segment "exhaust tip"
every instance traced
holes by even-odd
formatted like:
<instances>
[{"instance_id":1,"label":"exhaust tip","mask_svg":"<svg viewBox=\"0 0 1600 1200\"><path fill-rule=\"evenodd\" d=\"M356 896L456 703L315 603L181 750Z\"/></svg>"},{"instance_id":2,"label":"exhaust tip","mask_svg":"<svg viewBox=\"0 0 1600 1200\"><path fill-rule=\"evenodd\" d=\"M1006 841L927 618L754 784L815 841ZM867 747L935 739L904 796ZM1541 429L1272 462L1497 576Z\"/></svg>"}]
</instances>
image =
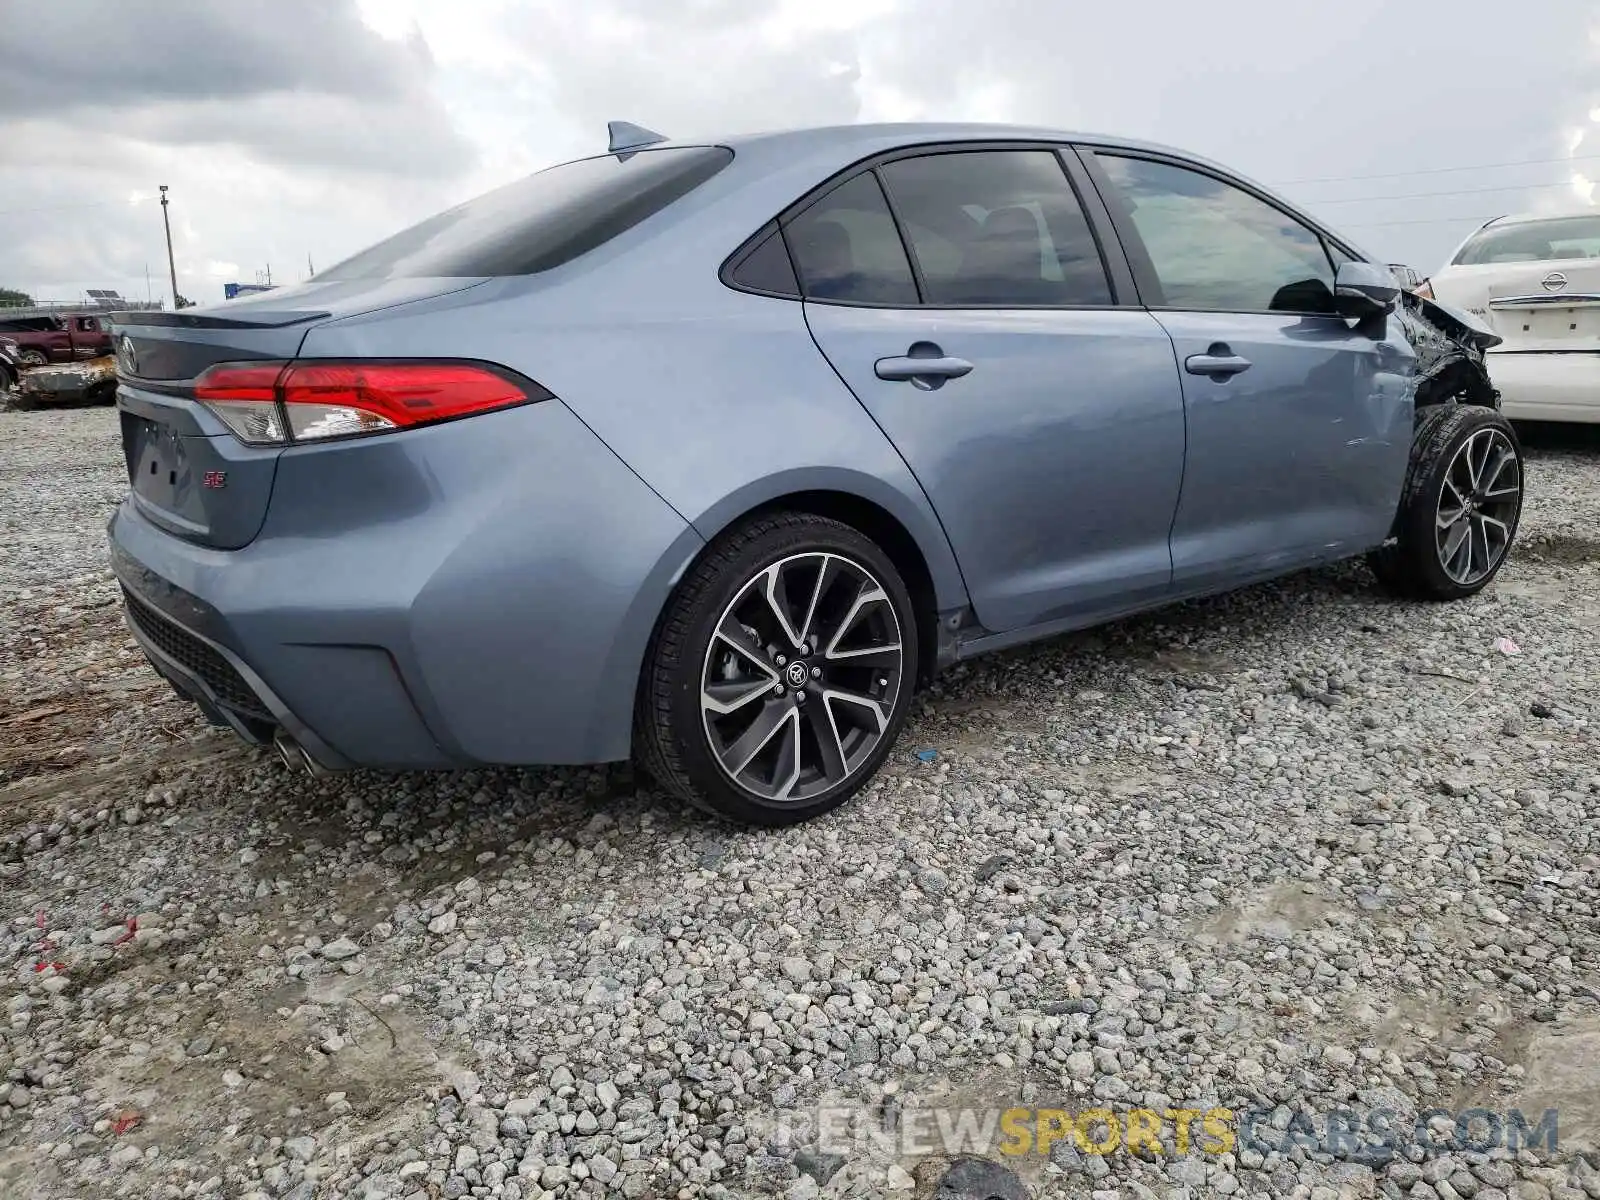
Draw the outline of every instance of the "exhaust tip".
<instances>
[{"instance_id":1,"label":"exhaust tip","mask_svg":"<svg viewBox=\"0 0 1600 1200\"><path fill-rule=\"evenodd\" d=\"M280 759L289 769L302 772L320 778L330 774L329 770L313 758L305 748L280 729L274 737L274 747Z\"/></svg>"}]
</instances>

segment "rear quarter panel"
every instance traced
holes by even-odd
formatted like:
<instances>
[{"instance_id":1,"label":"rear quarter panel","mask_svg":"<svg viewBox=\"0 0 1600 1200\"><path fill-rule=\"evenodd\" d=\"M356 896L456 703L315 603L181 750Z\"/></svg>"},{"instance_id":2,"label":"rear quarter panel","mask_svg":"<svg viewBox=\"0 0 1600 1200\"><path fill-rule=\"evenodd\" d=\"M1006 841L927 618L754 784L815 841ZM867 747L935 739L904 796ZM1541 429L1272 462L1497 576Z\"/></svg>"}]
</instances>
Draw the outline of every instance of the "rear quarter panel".
<instances>
[{"instance_id":1,"label":"rear quarter panel","mask_svg":"<svg viewBox=\"0 0 1600 1200\"><path fill-rule=\"evenodd\" d=\"M735 293L716 278L719 262L762 222L753 219L707 233L698 221L681 236L656 238L640 253L628 234L583 259L538 276L493 280L428 313L395 312L348 318L312 330L302 356L377 355L464 357L502 363L548 387L653 490L708 540L750 509L795 491L835 490L870 500L894 515L920 545L941 610L965 605L966 591L942 528L906 464L812 343L799 302ZM530 469L537 469L538 447L528 447Z\"/></svg>"}]
</instances>

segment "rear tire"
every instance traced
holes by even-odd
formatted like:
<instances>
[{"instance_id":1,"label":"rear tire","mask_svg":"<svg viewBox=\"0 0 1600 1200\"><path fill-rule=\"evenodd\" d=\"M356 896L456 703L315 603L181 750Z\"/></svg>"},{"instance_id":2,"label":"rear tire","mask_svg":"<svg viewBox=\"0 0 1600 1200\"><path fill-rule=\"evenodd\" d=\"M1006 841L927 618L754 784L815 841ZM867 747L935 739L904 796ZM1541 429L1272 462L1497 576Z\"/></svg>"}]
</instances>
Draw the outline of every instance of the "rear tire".
<instances>
[{"instance_id":1,"label":"rear tire","mask_svg":"<svg viewBox=\"0 0 1600 1200\"><path fill-rule=\"evenodd\" d=\"M1515 430L1501 412L1479 406L1447 404L1425 410L1416 422L1408 477L1400 501L1393 541L1368 556L1368 563L1381 584L1396 594L1415 599L1455 600L1476 594L1497 576L1509 554L1519 524L1523 498L1523 458Z\"/></svg>"},{"instance_id":2,"label":"rear tire","mask_svg":"<svg viewBox=\"0 0 1600 1200\"><path fill-rule=\"evenodd\" d=\"M18 357L24 367L35 367L47 365L49 360L47 355L35 349L27 349L19 352Z\"/></svg>"},{"instance_id":3,"label":"rear tire","mask_svg":"<svg viewBox=\"0 0 1600 1200\"><path fill-rule=\"evenodd\" d=\"M917 674L917 622L908 591L888 554L853 527L811 514L783 512L755 518L715 539L667 604L647 654L635 715L634 744L638 763L668 791L712 813L743 823L777 826L803 822L843 804L873 777L903 727Z\"/></svg>"}]
</instances>

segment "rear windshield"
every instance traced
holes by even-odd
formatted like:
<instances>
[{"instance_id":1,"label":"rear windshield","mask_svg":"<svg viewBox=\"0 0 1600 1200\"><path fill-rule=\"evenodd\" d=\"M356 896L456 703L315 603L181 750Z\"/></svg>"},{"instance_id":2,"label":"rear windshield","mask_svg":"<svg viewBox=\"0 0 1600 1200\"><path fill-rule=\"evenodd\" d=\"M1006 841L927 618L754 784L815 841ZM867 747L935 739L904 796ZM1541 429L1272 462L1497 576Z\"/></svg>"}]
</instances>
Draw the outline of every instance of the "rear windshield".
<instances>
[{"instance_id":1,"label":"rear windshield","mask_svg":"<svg viewBox=\"0 0 1600 1200\"><path fill-rule=\"evenodd\" d=\"M1533 221L1483 230L1468 241L1454 260L1454 265L1475 265L1579 259L1600 257L1600 215Z\"/></svg>"},{"instance_id":2,"label":"rear windshield","mask_svg":"<svg viewBox=\"0 0 1600 1200\"><path fill-rule=\"evenodd\" d=\"M316 275L317 280L368 280L419 277L474 277L530 274L551 269L599 246L666 207L721 171L733 158L732 151L722 147L695 147L642 151L584 159L551 167L428 219Z\"/></svg>"}]
</instances>

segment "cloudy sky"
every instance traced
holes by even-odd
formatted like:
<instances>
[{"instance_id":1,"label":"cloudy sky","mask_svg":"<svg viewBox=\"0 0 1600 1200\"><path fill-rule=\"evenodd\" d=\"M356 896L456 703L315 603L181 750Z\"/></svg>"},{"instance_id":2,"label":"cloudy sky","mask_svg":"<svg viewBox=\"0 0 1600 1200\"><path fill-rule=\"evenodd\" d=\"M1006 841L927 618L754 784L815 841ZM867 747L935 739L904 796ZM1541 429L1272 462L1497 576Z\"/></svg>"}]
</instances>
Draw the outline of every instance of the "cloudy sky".
<instances>
[{"instance_id":1,"label":"cloudy sky","mask_svg":"<svg viewBox=\"0 0 1600 1200\"><path fill-rule=\"evenodd\" d=\"M1133 0L1123 5L1054 0L150 0L0 0L0 30L27 32L0 57L0 283L47 298L76 299L85 287L114 287L129 296L169 293L157 185L169 184L180 292L202 302L220 299L224 281L252 281L270 265L275 281L292 281L440 208L544 165L603 148L605 120L621 117L678 135L863 120L936 119L1010 120L1150 138L1213 156L1307 204L1374 252L1430 271L1475 224L1509 211L1582 204L1600 170L1600 5L1590 0L1346 0L1314 5L1271 0Z\"/></svg>"}]
</instances>

